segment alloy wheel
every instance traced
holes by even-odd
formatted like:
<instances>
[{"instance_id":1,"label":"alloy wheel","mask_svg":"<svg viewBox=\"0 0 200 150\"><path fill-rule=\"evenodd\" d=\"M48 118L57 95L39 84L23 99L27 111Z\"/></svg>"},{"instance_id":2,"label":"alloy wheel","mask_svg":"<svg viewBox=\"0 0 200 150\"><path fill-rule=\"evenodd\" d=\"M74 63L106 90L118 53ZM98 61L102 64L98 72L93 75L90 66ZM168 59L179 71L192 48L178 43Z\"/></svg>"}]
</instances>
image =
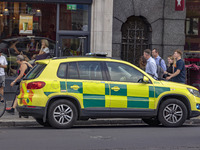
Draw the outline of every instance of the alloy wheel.
<instances>
[{"instance_id":1,"label":"alloy wheel","mask_svg":"<svg viewBox=\"0 0 200 150\"><path fill-rule=\"evenodd\" d=\"M179 105L175 104L170 104L166 106L163 111L163 116L165 120L169 123L173 123L173 124L178 122L182 119L183 115L183 111L181 107Z\"/></svg>"},{"instance_id":2,"label":"alloy wheel","mask_svg":"<svg viewBox=\"0 0 200 150\"><path fill-rule=\"evenodd\" d=\"M67 124L72 120L73 116L73 110L69 106L65 104L60 104L62 105L58 105L57 108L56 106L53 112L53 116L56 122L60 124Z\"/></svg>"}]
</instances>

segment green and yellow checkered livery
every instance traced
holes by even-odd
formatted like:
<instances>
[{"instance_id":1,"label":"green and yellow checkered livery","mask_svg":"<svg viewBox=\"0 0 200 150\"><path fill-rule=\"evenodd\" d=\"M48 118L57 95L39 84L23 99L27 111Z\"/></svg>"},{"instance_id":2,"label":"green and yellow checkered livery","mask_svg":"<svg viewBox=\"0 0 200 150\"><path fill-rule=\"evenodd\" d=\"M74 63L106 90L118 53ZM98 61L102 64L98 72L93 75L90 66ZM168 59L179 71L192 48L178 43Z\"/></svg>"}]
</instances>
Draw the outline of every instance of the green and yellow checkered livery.
<instances>
[{"instance_id":1,"label":"green and yellow checkered livery","mask_svg":"<svg viewBox=\"0 0 200 150\"><path fill-rule=\"evenodd\" d=\"M142 85L137 83L133 84L132 83L124 84L118 83L120 84L116 84L97 81L77 82L62 81L61 83L60 81L60 92L62 93L66 93L69 95L76 97L79 101L81 105L82 108L133 108L150 109L154 109L155 107L155 98L156 98L162 93L166 91L170 91L170 88L161 87L147 86L144 84Z\"/></svg>"}]
</instances>

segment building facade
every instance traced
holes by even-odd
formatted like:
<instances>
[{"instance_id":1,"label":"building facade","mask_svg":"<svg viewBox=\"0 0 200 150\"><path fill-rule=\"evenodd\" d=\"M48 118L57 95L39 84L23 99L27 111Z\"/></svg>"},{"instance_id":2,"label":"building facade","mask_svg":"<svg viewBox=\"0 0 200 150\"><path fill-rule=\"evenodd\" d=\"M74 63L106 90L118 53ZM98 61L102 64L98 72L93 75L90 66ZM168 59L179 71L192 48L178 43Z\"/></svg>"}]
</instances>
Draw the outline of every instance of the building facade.
<instances>
[{"instance_id":1,"label":"building facade","mask_svg":"<svg viewBox=\"0 0 200 150\"><path fill-rule=\"evenodd\" d=\"M18 67L16 63L16 56L21 53L25 56L27 61L33 60L38 51L41 47L41 39L48 39L50 52L52 56L75 56L84 55L89 52L106 52L110 56L126 60L138 66L140 56L143 55L143 50L147 48L158 48L161 56L166 60L167 56L173 54L174 49L179 49L189 52L189 58L192 50L198 55L199 49L199 38L200 36L199 31L200 27L199 22L200 15L198 6L200 0L41 0L0 0L0 47L8 60L7 79L8 84L16 75L16 71ZM14 91L9 86L5 88L7 92ZM183 9L177 9L177 6ZM199 65L199 61L195 64Z\"/></svg>"},{"instance_id":2,"label":"building facade","mask_svg":"<svg viewBox=\"0 0 200 150\"><path fill-rule=\"evenodd\" d=\"M175 0L122 0L114 0L113 29L113 50L112 55L116 57L120 57L125 60L127 60L135 64L138 64L139 58L143 53L143 50L147 48L155 48L159 49L160 56L166 60L167 56L172 54L175 49L179 49L184 50L185 40L185 28L186 8L182 11L175 11Z\"/></svg>"}]
</instances>

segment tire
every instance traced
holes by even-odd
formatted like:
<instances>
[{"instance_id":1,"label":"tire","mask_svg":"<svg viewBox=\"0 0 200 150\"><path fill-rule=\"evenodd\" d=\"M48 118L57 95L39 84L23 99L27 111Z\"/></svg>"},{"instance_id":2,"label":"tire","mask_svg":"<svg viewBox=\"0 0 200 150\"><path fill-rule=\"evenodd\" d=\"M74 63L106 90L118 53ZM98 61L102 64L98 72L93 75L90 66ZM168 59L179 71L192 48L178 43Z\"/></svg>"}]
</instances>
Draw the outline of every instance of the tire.
<instances>
[{"instance_id":1,"label":"tire","mask_svg":"<svg viewBox=\"0 0 200 150\"><path fill-rule=\"evenodd\" d=\"M142 119L144 123L148 124L150 126L157 126L161 124L159 120L157 119L159 118L152 118L148 119Z\"/></svg>"},{"instance_id":2,"label":"tire","mask_svg":"<svg viewBox=\"0 0 200 150\"><path fill-rule=\"evenodd\" d=\"M182 125L185 121L187 117L187 109L184 103L179 100L175 99L168 99L162 103L159 110L158 118L159 120L164 126L169 127L178 127Z\"/></svg>"},{"instance_id":3,"label":"tire","mask_svg":"<svg viewBox=\"0 0 200 150\"><path fill-rule=\"evenodd\" d=\"M73 103L69 101L65 100L58 100L56 101L50 105L48 113L48 120L50 125L55 128L62 129L66 129L72 127L75 122L76 122L77 118L77 110Z\"/></svg>"},{"instance_id":4,"label":"tire","mask_svg":"<svg viewBox=\"0 0 200 150\"><path fill-rule=\"evenodd\" d=\"M50 127L51 126L48 121L44 122L43 123L43 119L39 118L35 118L36 122L41 125L45 127Z\"/></svg>"}]
</instances>

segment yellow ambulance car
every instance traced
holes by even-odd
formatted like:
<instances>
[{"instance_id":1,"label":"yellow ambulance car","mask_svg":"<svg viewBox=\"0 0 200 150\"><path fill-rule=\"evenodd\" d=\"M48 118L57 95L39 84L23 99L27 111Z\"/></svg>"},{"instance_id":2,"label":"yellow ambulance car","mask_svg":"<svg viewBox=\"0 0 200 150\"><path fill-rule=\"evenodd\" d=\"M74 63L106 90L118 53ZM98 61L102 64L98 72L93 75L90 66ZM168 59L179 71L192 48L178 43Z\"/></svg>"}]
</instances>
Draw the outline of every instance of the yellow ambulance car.
<instances>
[{"instance_id":1,"label":"yellow ambulance car","mask_svg":"<svg viewBox=\"0 0 200 150\"><path fill-rule=\"evenodd\" d=\"M200 93L196 88L184 84L180 84L167 81L162 81L156 80L142 70L132 64L125 61L105 57L91 56L85 56L83 57L75 57L55 58L37 61L37 65L29 72L20 85L20 93L18 96L18 105L17 109L20 116L33 116L37 122L44 126L49 125L55 128L69 128L78 120L93 118L141 118L146 123L150 125L161 125L171 127L181 126L186 120L200 115Z\"/></svg>"}]
</instances>

